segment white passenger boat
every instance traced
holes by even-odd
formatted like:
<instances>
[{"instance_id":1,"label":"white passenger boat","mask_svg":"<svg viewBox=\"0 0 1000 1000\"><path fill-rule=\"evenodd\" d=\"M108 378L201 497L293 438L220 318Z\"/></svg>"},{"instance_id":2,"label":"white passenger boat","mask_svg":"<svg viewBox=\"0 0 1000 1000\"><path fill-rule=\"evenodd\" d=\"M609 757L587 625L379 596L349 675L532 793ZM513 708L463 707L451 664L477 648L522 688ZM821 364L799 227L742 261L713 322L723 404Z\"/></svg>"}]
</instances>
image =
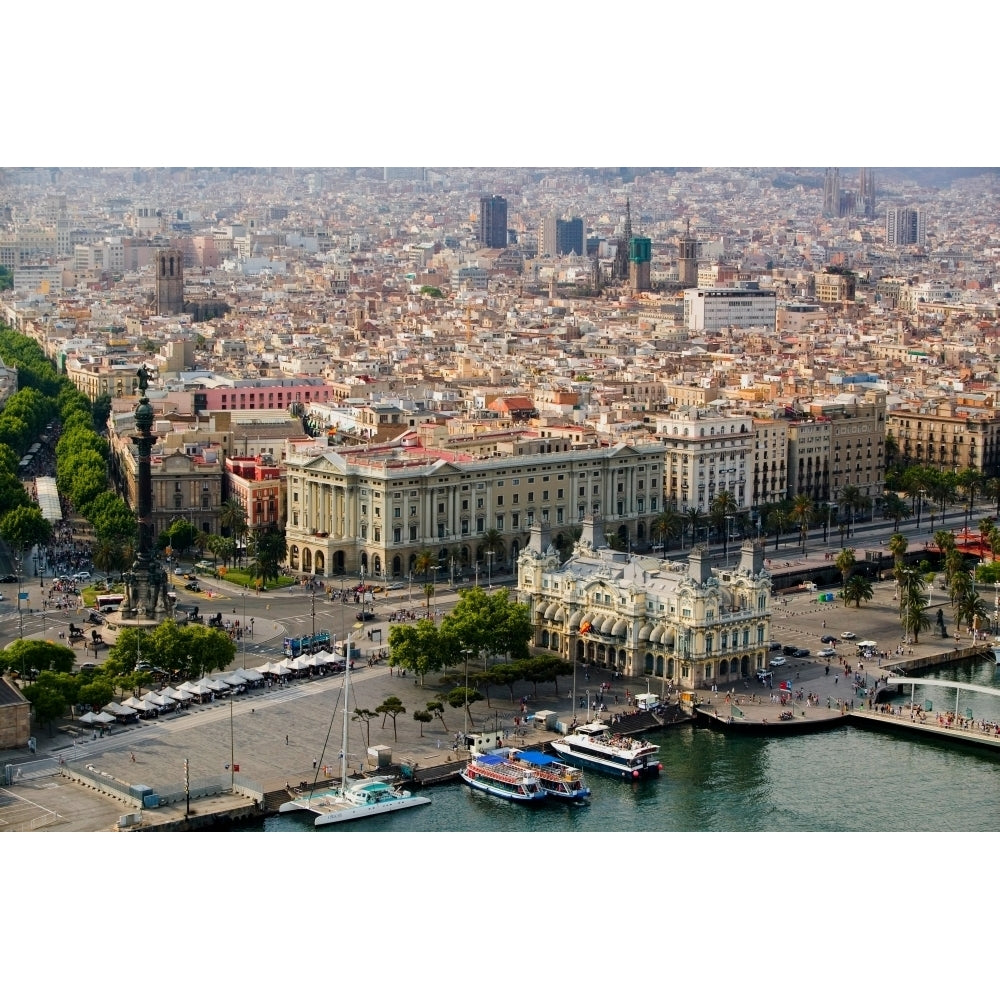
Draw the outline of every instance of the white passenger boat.
<instances>
[{"instance_id":1,"label":"white passenger boat","mask_svg":"<svg viewBox=\"0 0 1000 1000\"><path fill-rule=\"evenodd\" d=\"M550 798L579 802L584 802L591 794L590 788L584 785L582 771L559 759L536 750L510 749L507 757L513 763L529 769L533 772L546 795Z\"/></svg>"},{"instance_id":2,"label":"white passenger boat","mask_svg":"<svg viewBox=\"0 0 1000 1000\"><path fill-rule=\"evenodd\" d=\"M344 676L343 742L341 756L341 775L339 788L314 790L279 806L279 813L305 811L315 815L314 826L321 826L364 819L373 816L422 805L430 804L430 799L397 789L375 777L352 782L347 781L348 737L348 707L351 670L346 670ZM350 642L348 642L346 660L350 663Z\"/></svg>"},{"instance_id":3,"label":"white passenger boat","mask_svg":"<svg viewBox=\"0 0 1000 1000\"><path fill-rule=\"evenodd\" d=\"M640 738L612 734L607 724L596 722L582 725L574 732L552 742L551 747L563 760L580 767L594 769L605 773L630 779L659 776L663 766L656 758L658 746Z\"/></svg>"},{"instance_id":4,"label":"white passenger boat","mask_svg":"<svg viewBox=\"0 0 1000 1000\"><path fill-rule=\"evenodd\" d=\"M532 804L546 800L546 794L538 779L531 770L511 763L506 757L495 754L474 755L460 773L461 778L472 787L487 794L511 801Z\"/></svg>"}]
</instances>

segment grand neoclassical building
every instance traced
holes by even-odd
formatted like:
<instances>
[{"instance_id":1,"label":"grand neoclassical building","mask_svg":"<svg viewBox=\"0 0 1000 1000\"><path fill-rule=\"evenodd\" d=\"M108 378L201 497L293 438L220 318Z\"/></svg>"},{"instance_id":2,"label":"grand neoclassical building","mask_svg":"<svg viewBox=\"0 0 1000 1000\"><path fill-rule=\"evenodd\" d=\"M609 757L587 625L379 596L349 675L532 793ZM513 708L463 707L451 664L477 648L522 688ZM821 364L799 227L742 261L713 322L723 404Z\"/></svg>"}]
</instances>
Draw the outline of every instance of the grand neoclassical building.
<instances>
[{"instance_id":1,"label":"grand neoclassical building","mask_svg":"<svg viewBox=\"0 0 1000 1000\"><path fill-rule=\"evenodd\" d=\"M744 541L735 569L713 569L707 551L694 547L686 563L663 561L655 557L632 555L603 546L603 535L595 519L587 518L572 557L563 564L542 525L536 527L518 561L518 584L521 600L529 600L536 648L555 652L578 663L584 661L619 670L627 676L655 676L683 689L730 683L765 668L769 649L771 577L763 567L763 549L757 542Z\"/></svg>"},{"instance_id":2,"label":"grand neoclassical building","mask_svg":"<svg viewBox=\"0 0 1000 1000\"><path fill-rule=\"evenodd\" d=\"M605 530L618 536L624 545L646 546L652 523L662 508L663 446L618 444L608 448L574 448L568 439L546 438L513 442L507 451L481 457L450 450L398 445L287 454L286 463L288 564L295 570L326 577L363 572L375 577L401 578L412 572L419 553L429 550L445 572L453 562L456 572L478 565L485 576L488 558L492 571L515 563L533 525L547 525L557 546L569 538L569 531L590 515L602 518ZM483 541L486 532L493 532L492 548Z\"/></svg>"}]
</instances>

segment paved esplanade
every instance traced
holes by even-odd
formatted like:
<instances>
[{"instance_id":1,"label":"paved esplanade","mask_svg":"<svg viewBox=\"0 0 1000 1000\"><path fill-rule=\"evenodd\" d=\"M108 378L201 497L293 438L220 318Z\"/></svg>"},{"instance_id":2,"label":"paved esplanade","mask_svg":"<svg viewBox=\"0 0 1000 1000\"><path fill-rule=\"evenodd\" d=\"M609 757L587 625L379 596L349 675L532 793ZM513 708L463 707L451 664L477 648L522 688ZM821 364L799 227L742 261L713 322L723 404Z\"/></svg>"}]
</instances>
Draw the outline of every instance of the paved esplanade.
<instances>
[{"instance_id":1,"label":"paved esplanade","mask_svg":"<svg viewBox=\"0 0 1000 1000\"><path fill-rule=\"evenodd\" d=\"M120 802L99 810L92 804L95 793L69 786L56 776L59 756L85 762L127 781L174 786L183 780L183 759L189 759L192 777L223 774L232 754L244 775L267 786L312 779L314 758L339 773L342 678L332 675L248 693L232 700L232 728L229 700L221 700L153 721L114 727L114 736L95 740L81 728L75 743L71 731L55 730L55 738L41 737L37 756L20 751L1 753L0 761L22 765L24 774L12 791L66 818L48 828L104 829L124 811ZM317 627L341 634L350 627L364 654L387 644L390 611L409 605L406 589L376 599L377 621L355 630L355 605L331 601L301 589L258 596L221 583L226 595L209 601L196 594L203 614L222 611L224 619L245 616L255 618L255 634L245 653L248 667L281 656L281 636L305 634L311 629L314 603ZM400 678L383 663L360 670L352 678L350 715L357 708L372 710L389 695L396 695L408 710L396 720L398 738L394 738L392 719L350 723L350 764L362 764L367 746L383 743L391 747L396 761L407 756L427 767L447 760L456 730L467 728L462 709L445 708L445 726L439 720L421 726L412 716L430 700L441 700L446 689L433 674L422 687L411 677ZM815 594L796 594L774 608L772 639L818 650L820 635L854 631L859 639L873 639L882 650L895 650L901 635L892 582L874 584L875 600L859 609L836 603L818 603ZM836 657L822 660L814 655L806 659L788 658L785 666L775 670L774 691L786 679L822 701L850 700L851 692ZM510 726L520 711L520 695L532 695L531 685L520 685L513 704L506 688L490 688L490 703L479 701L473 707L475 724ZM906 660L955 649L957 640L924 633L909 653L861 662L873 679ZM603 698L610 712L624 705L626 688L635 694L646 689L647 678L614 679L594 669L588 685L579 666L576 692L596 697L595 686L605 680L613 685ZM553 709L571 716L571 677L559 679L559 698L546 683L529 702L529 710ZM768 689L749 679L736 684L742 696L768 697ZM853 643L841 643L841 653L855 669L858 664ZM445 588L434 601L436 608L454 603L455 593ZM383 629L379 640L366 638L370 626ZM9 642L12 636L9 613L2 624ZM664 682L650 677L649 688L658 693ZM243 652L240 648L233 666L241 665ZM939 591L934 602L945 600Z\"/></svg>"}]
</instances>

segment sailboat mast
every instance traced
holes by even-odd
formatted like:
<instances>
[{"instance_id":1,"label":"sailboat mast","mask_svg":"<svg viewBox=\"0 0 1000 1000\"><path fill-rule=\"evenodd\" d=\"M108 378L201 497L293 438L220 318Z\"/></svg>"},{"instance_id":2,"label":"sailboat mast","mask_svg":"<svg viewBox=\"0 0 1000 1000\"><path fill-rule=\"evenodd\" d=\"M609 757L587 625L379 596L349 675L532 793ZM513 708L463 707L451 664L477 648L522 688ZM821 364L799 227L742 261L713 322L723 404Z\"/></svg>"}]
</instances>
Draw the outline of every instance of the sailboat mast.
<instances>
[{"instance_id":1,"label":"sailboat mast","mask_svg":"<svg viewBox=\"0 0 1000 1000\"><path fill-rule=\"evenodd\" d=\"M348 736L349 683L351 660L351 651L350 630L348 630L345 651L346 655L344 697L343 728L341 759L341 780L340 795L344 796L346 789Z\"/></svg>"}]
</instances>

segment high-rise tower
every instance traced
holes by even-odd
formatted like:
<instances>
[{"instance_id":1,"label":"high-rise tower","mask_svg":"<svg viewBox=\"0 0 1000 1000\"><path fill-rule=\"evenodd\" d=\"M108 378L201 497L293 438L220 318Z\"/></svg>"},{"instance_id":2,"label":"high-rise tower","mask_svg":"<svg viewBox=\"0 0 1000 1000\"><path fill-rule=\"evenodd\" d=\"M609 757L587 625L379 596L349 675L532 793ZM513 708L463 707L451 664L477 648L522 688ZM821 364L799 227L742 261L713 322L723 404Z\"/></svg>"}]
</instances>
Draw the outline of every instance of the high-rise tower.
<instances>
[{"instance_id":1,"label":"high-rise tower","mask_svg":"<svg viewBox=\"0 0 1000 1000\"><path fill-rule=\"evenodd\" d=\"M505 248L507 244L507 201L503 197L497 196L487 197L480 197L479 234L479 242L484 246L490 248Z\"/></svg>"},{"instance_id":2,"label":"high-rise tower","mask_svg":"<svg viewBox=\"0 0 1000 1000\"><path fill-rule=\"evenodd\" d=\"M163 316L183 313L183 254L179 249L171 249L157 251L154 259L155 273L155 306L157 314Z\"/></svg>"}]
</instances>

